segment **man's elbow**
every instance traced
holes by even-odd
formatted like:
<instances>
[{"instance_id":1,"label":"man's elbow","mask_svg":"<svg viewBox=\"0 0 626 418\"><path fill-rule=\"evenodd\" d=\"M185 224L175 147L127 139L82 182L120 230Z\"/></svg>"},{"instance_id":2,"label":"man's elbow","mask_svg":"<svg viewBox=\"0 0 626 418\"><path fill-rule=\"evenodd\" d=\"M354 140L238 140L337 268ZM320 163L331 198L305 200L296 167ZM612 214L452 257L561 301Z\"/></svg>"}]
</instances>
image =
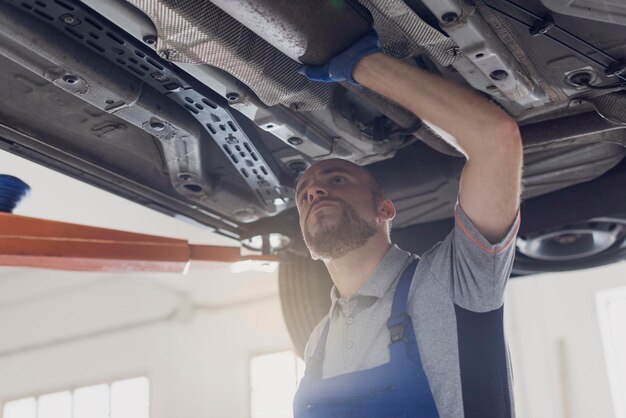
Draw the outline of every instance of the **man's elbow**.
<instances>
[{"instance_id":1,"label":"man's elbow","mask_svg":"<svg viewBox=\"0 0 626 418\"><path fill-rule=\"evenodd\" d=\"M492 149L500 154L504 154L515 159L521 159L523 150L521 135L519 127L516 121L508 117L504 117L492 125L492 132L490 136L493 140L492 146L496 148Z\"/></svg>"}]
</instances>

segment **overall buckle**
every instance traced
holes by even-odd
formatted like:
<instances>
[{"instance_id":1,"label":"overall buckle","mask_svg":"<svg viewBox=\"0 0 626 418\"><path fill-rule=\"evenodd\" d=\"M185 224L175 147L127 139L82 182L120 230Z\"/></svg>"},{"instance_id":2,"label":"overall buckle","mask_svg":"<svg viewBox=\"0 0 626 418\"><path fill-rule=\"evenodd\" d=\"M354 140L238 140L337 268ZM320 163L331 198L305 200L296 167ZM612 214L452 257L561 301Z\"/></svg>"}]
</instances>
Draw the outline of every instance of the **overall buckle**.
<instances>
[{"instance_id":1,"label":"overall buckle","mask_svg":"<svg viewBox=\"0 0 626 418\"><path fill-rule=\"evenodd\" d=\"M390 345L395 343L399 341L407 341L405 334L405 328L409 323L410 317L405 313L402 315L394 318L390 318L387 322L387 324L390 334L391 340Z\"/></svg>"}]
</instances>

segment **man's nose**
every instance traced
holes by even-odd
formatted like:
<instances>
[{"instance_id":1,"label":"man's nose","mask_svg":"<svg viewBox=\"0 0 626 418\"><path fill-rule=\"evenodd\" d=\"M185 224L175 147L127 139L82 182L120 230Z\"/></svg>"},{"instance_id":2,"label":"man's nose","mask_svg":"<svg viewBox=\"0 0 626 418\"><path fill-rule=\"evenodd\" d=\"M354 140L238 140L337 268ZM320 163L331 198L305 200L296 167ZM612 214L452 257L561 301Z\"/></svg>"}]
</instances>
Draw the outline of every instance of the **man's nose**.
<instances>
[{"instance_id":1,"label":"man's nose","mask_svg":"<svg viewBox=\"0 0 626 418\"><path fill-rule=\"evenodd\" d=\"M313 202L321 197L324 197L328 195L327 191L324 188L317 185L313 185L308 188L307 193L309 203L313 203Z\"/></svg>"}]
</instances>

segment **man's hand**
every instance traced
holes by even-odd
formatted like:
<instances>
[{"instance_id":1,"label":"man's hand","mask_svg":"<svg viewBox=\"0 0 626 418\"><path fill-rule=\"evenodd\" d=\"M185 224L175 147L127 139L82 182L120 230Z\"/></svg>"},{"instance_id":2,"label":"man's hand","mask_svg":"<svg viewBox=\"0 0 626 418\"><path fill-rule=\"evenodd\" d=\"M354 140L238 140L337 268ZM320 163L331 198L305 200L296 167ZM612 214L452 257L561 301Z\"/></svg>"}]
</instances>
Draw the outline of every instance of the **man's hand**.
<instances>
[{"instance_id":1,"label":"man's hand","mask_svg":"<svg viewBox=\"0 0 626 418\"><path fill-rule=\"evenodd\" d=\"M357 63L363 58L371 54L382 51L379 45L379 40L376 32L372 30L365 35L349 48L334 58L324 65L315 67L311 66L302 66L299 72L314 81L331 82L346 81L354 85L360 85L353 79L353 70Z\"/></svg>"}]
</instances>

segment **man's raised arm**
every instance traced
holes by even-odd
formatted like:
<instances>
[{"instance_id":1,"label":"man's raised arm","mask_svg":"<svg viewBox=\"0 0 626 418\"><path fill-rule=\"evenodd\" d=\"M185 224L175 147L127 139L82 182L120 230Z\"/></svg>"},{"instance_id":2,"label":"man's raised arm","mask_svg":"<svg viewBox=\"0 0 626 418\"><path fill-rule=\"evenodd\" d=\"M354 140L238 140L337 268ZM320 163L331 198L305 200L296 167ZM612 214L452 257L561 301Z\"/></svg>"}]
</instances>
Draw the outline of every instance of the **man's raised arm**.
<instances>
[{"instance_id":1,"label":"man's raised arm","mask_svg":"<svg viewBox=\"0 0 626 418\"><path fill-rule=\"evenodd\" d=\"M382 53L374 53L361 58L353 69L352 76L358 83L375 91L400 104L424 120L441 128L453 136L468 159L461 178L460 205L481 234L494 244L503 238L515 219L520 201L522 161L522 145L517 123L496 105L465 88Z\"/></svg>"}]
</instances>

